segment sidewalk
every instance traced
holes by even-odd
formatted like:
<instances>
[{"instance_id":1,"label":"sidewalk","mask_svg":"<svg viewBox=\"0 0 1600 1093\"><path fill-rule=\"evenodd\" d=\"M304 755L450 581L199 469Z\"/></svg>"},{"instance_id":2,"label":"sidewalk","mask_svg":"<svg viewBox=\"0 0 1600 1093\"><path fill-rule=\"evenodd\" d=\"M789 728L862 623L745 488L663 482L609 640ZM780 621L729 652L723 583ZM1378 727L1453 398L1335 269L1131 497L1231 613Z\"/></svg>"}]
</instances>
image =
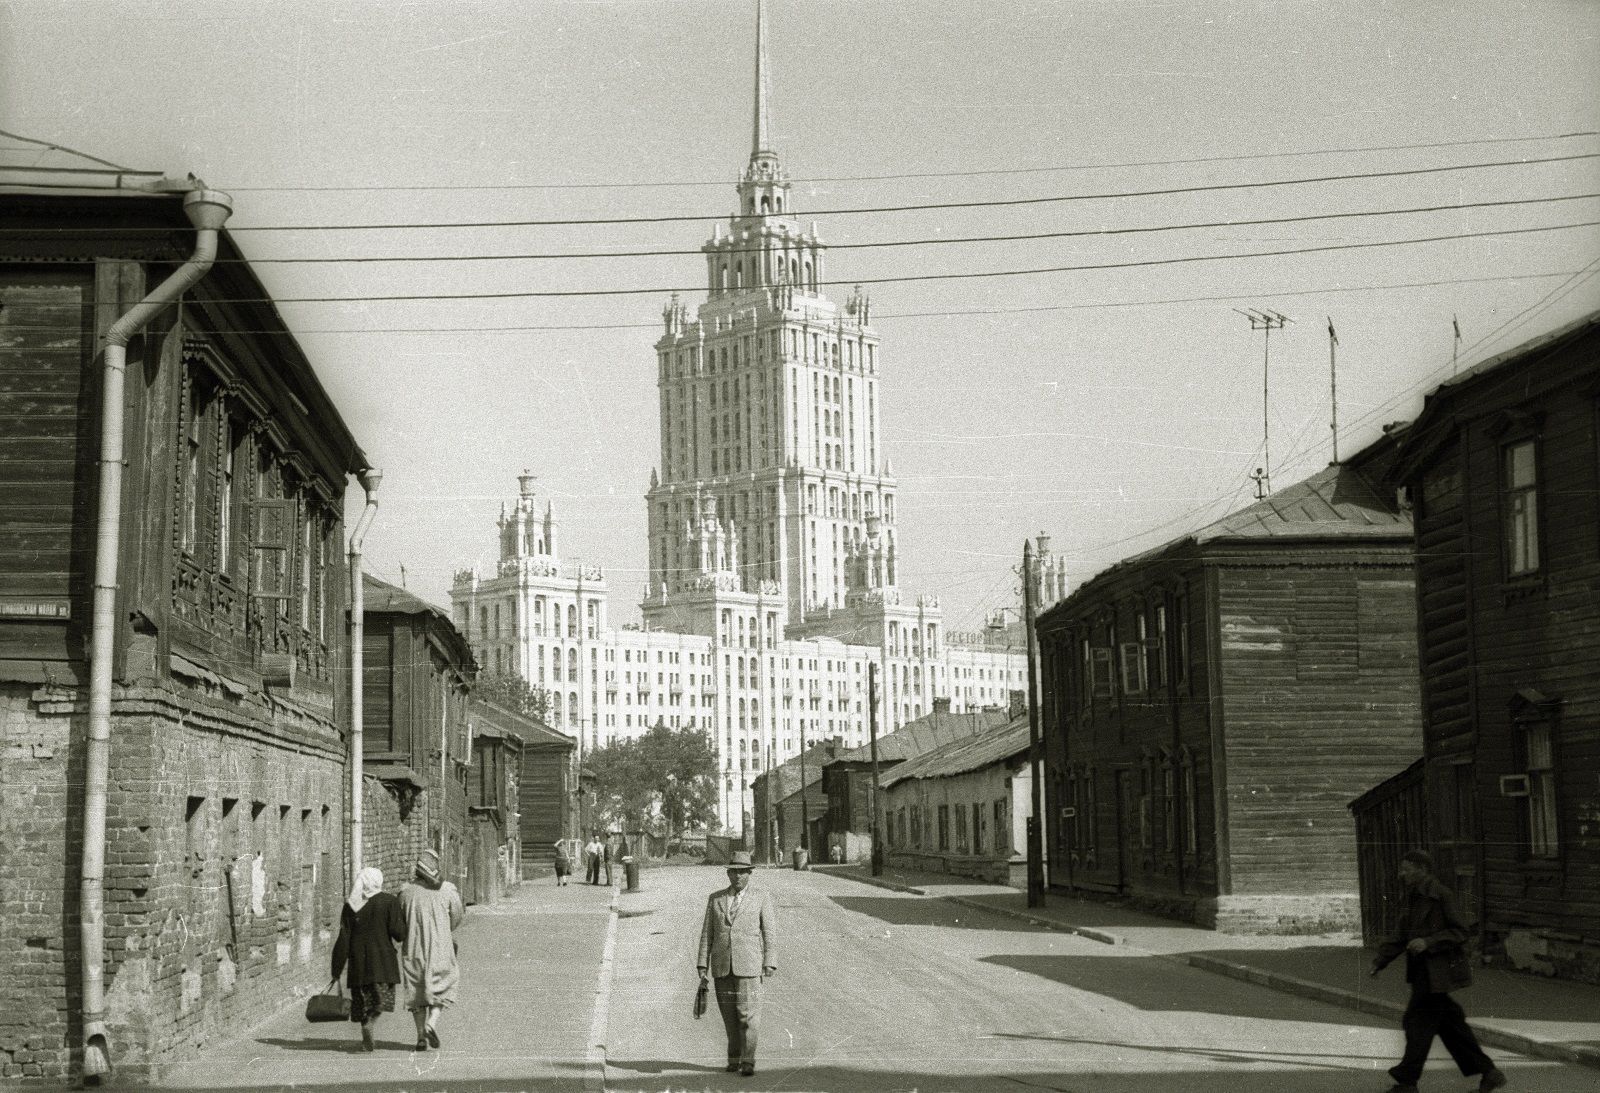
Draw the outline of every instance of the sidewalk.
<instances>
[{"instance_id":1,"label":"sidewalk","mask_svg":"<svg viewBox=\"0 0 1600 1093\"><path fill-rule=\"evenodd\" d=\"M1278 990L1399 1021L1408 994L1402 967L1394 964L1375 980L1369 974L1372 955L1354 935L1290 936L1252 936L1224 934L1103 902L1048 893L1043 908L1028 908L1024 891L956 876L888 870L875 879L866 866L821 866L817 871L887 888L929 896L1075 934L1107 944L1123 945ZM1543 1058L1600 1067L1600 988L1493 968L1474 968L1474 986L1457 994L1479 1039L1487 1046Z\"/></svg>"},{"instance_id":2,"label":"sidewalk","mask_svg":"<svg viewBox=\"0 0 1600 1093\"><path fill-rule=\"evenodd\" d=\"M195 1059L167 1068L147 1089L223 1090L462 1091L522 1090L531 1093L581 1093L601 1081L603 1062L591 1043L604 962L614 931L614 889L575 884L558 889L550 879L525 882L497 905L468 907L466 921L456 936L461 970L460 1001L445 1012L440 1024L441 1050L416 1053L411 1015L402 1010L382 1016L376 1026L377 1051L361 1052L358 1026L349 1023L310 1025L303 1018L304 999L287 1000L284 1009L238 1040L214 1044Z\"/></svg>"}]
</instances>

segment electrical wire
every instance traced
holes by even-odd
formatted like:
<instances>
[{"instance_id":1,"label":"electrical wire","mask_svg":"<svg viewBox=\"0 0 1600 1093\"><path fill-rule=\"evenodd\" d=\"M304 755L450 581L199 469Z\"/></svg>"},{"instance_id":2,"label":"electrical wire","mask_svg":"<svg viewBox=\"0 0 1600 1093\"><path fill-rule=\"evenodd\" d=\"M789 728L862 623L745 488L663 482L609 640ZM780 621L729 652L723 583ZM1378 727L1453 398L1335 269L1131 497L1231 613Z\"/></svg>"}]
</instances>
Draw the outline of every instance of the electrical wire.
<instances>
[{"instance_id":1,"label":"electrical wire","mask_svg":"<svg viewBox=\"0 0 1600 1093\"><path fill-rule=\"evenodd\" d=\"M1529 280L1533 281L1582 274L1582 269L1547 272L1362 285L1337 286L1292 290L1269 290L1257 292L1005 308L950 309L935 311L889 312L874 315L875 322L909 319L941 319L1045 313L1112 308L1166 306L1194 303L1228 302L1244 299L1274 298L1370 292ZM661 324L657 321L643 323L503 325L499 326L306 328L293 331L297 335L417 334L444 335L548 333L658 329ZM219 334L259 334L282 333L276 328L207 327L207 332ZM10 329L62 329L64 324L11 322L4 325ZM79 321L74 307L74 323Z\"/></svg>"},{"instance_id":2,"label":"electrical wire","mask_svg":"<svg viewBox=\"0 0 1600 1093\"><path fill-rule=\"evenodd\" d=\"M1330 182L1372 180L1599 159L1600 152L1558 156L1355 173L1323 175L1298 178L1063 195L852 208L810 210L803 213L807 217L869 215L904 212L1032 206L1091 201L1323 184ZM656 224L727 220L725 213L486 221L369 223L365 224L233 225L228 230L233 234L256 232L382 231L585 226L651 223ZM45 230L58 234L103 232L101 228L58 227ZM118 232L170 232L171 228L128 228ZM785 220L801 214L793 213L773 217ZM0 230L38 232L40 228Z\"/></svg>"},{"instance_id":3,"label":"electrical wire","mask_svg":"<svg viewBox=\"0 0 1600 1093\"><path fill-rule=\"evenodd\" d=\"M1079 171L1196 165L1329 155L1343 155L1576 139L1600 136L1595 130L1546 135L1305 150L1281 152L1092 164L1076 164L1021 168L997 168L936 172L908 172L872 175L814 176L789 179L791 184L846 183L999 176L1016 176ZM230 193L261 192L438 192L523 191L727 187L726 178L712 181L658 181L636 182L462 184L446 185L387 184L373 185L284 185L227 187Z\"/></svg>"},{"instance_id":4,"label":"electrical wire","mask_svg":"<svg viewBox=\"0 0 1600 1093\"><path fill-rule=\"evenodd\" d=\"M1241 220L1224 220L1119 228L1104 228L1003 235L921 238L851 243L828 243L828 251L855 250L1098 237L1223 228L1280 225L1335 220L1344 220L1553 203L1600 198L1600 192L1458 203ZM236 258L219 258L216 264L289 265L481 262L693 256L704 255L703 249L671 248L661 249L549 253L421 255ZM719 251L719 256L766 255L771 249L764 246L742 246Z\"/></svg>"},{"instance_id":5,"label":"electrical wire","mask_svg":"<svg viewBox=\"0 0 1600 1093\"><path fill-rule=\"evenodd\" d=\"M1077 272L1097 272L1121 269L1148 268L1210 262L1418 245L1459 240L1531 234L1600 226L1600 219L1580 222L1523 228L1501 229L1421 237L1222 254L1213 254L1117 262L1000 270L918 274L883 277L817 281L817 287L831 287L1006 278ZM659 286L599 289L531 290L501 292L384 294L331 297L238 297L210 299L211 303L319 304L600 297L687 294L702 290L699 286Z\"/></svg>"}]
</instances>

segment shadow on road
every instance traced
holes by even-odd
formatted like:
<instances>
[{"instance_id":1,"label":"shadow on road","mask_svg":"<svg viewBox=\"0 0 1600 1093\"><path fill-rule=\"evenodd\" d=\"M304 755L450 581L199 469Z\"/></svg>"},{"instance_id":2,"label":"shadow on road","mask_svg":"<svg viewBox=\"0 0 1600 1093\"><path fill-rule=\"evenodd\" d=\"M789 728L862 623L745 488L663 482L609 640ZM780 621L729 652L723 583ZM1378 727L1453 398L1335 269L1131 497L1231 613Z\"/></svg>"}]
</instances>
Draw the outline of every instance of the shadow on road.
<instances>
[{"instance_id":1,"label":"shadow on road","mask_svg":"<svg viewBox=\"0 0 1600 1093\"><path fill-rule=\"evenodd\" d=\"M1044 932L1044 928L1020 921L991 915L944 901L898 897L851 896L829 896L831 900L842 909L872 916L892 925L948 927L952 928L1033 933Z\"/></svg>"},{"instance_id":2,"label":"shadow on road","mask_svg":"<svg viewBox=\"0 0 1600 1093\"><path fill-rule=\"evenodd\" d=\"M1158 974L1135 974L1132 962L1144 963L1161 958L1146 956L1114 956L1068 955L1056 956L999 954L981 958L983 962L1006 967L1061 983L1070 987L1111 998L1145 1011L1199 1013L1277 1020L1285 1019L1291 1002L1278 994L1202 972L1169 966ZM1339 1024L1366 1027L1387 1027L1391 1022L1354 1012L1338 1011Z\"/></svg>"},{"instance_id":3,"label":"shadow on road","mask_svg":"<svg viewBox=\"0 0 1600 1093\"><path fill-rule=\"evenodd\" d=\"M1017 1093L1021 1090L1042 1090L1072 1093L1149 1093L1154 1089L1190 1093L1348 1093L1384 1076L1382 1070L1356 1066L1307 1068L1263 1065L1258 1068L1203 1071L1178 1069L1123 1073L1006 1067L989 1073L952 1074L913 1070L897 1071L838 1066L763 1066L751 1077L686 1067L681 1063L620 1061L607 1066L606 1093L662 1093L666 1091L810 1091L828 1093Z\"/></svg>"}]
</instances>

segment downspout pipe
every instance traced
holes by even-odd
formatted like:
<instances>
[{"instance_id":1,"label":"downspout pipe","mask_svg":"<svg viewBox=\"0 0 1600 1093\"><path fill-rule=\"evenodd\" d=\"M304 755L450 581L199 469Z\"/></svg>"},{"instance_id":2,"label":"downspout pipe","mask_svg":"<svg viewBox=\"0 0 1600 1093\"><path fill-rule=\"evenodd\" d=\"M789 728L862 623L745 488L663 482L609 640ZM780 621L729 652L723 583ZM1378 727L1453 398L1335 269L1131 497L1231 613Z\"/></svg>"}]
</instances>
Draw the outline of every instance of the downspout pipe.
<instances>
[{"instance_id":1,"label":"downspout pipe","mask_svg":"<svg viewBox=\"0 0 1600 1093\"><path fill-rule=\"evenodd\" d=\"M378 506L376 494L382 479L381 470L366 468L356 475L366 495L365 505L350 539L349 551L351 668L350 691L351 724L349 769L350 775L349 798L350 803L349 846L350 875L352 879L362 870L364 829L363 816L364 732L363 679L364 671L364 579L361 548Z\"/></svg>"},{"instance_id":2,"label":"downspout pipe","mask_svg":"<svg viewBox=\"0 0 1600 1093\"><path fill-rule=\"evenodd\" d=\"M111 727L112 663L116 627L124 447L124 387L127 347L133 336L209 271L216 257L220 231L232 211L231 198L225 193L200 189L187 193L182 206L197 233L194 253L182 266L115 322L106 335L102 369L102 433L99 470L95 565L93 578L88 733L85 755L84 823L80 886L80 909L83 1073L86 1079L96 1079L110 1070L110 1041L105 1022L104 958L104 865Z\"/></svg>"}]
</instances>

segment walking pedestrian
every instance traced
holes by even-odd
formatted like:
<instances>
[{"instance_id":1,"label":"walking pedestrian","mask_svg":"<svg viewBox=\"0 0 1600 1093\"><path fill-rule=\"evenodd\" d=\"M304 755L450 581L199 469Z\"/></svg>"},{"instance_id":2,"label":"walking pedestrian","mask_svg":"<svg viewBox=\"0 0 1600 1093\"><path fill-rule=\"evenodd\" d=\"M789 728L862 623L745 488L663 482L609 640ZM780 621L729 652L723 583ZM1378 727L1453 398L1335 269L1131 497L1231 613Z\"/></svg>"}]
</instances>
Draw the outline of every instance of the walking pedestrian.
<instances>
[{"instance_id":1,"label":"walking pedestrian","mask_svg":"<svg viewBox=\"0 0 1600 1093\"><path fill-rule=\"evenodd\" d=\"M600 857L602 846L597 833L591 831L591 837L585 848L586 872L586 883L598 886L600 871Z\"/></svg>"},{"instance_id":2,"label":"walking pedestrian","mask_svg":"<svg viewBox=\"0 0 1600 1093\"><path fill-rule=\"evenodd\" d=\"M1508 1079L1482 1050L1460 1006L1448 993L1471 985L1471 972L1466 943L1469 933L1454 907L1452 892L1435 878L1433 858L1425 852L1416 849L1402 855L1398 873L1405 891L1392 934L1380 947L1371 970L1374 977L1401 954L1406 956L1406 979L1412 991L1401 1021L1407 1043L1401 1062L1387 1071L1395 1081L1389 1093L1415 1093L1435 1036L1441 1040L1464 1076L1480 1075L1479 1093L1489 1093L1506 1085Z\"/></svg>"},{"instance_id":3,"label":"walking pedestrian","mask_svg":"<svg viewBox=\"0 0 1600 1093\"><path fill-rule=\"evenodd\" d=\"M566 886L571 869L571 861L567 854L566 848L562 840L558 840L553 844L555 849L554 866L557 886Z\"/></svg>"},{"instance_id":4,"label":"walking pedestrian","mask_svg":"<svg viewBox=\"0 0 1600 1093\"><path fill-rule=\"evenodd\" d=\"M615 836L609 832L602 846L602 859L605 876L605 885L609 887L613 884L613 878L612 865L614 858L620 856L614 854Z\"/></svg>"},{"instance_id":5,"label":"walking pedestrian","mask_svg":"<svg viewBox=\"0 0 1600 1093\"><path fill-rule=\"evenodd\" d=\"M405 938L401 962L401 994L415 1021L417 1035L416 1050L421 1051L442 1046L436 1027L442 1010L455 1002L460 974L453 935L465 916L458 889L442 876L437 852L425 849L416 864L414 881L403 888L399 897L405 923Z\"/></svg>"},{"instance_id":6,"label":"walking pedestrian","mask_svg":"<svg viewBox=\"0 0 1600 1093\"><path fill-rule=\"evenodd\" d=\"M332 977L336 980L347 967L351 999L350 1019L360 1024L363 1050L374 1051L373 1026L378 1014L395 1010L396 986L401 979L395 945L405 939L405 919L396 895L383 891L384 880L380 869L368 867L361 870L342 910L340 930L332 955Z\"/></svg>"},{"instance_id":7,"label":"walking pedestrian","mask_svg":"<svg viewBox=\"0 0 1600 1093\"><path fill-rule=\"evenodd\" d=\"M768 892L750 887L753 869L749 852L735 851L727 868L728 886L708 898L697 955L697 970L702 981L714 978L715 994L727 1035L727 1071L754 1075L763 980L776 972L776 913Z\"/></svg>"}]
</instances>

